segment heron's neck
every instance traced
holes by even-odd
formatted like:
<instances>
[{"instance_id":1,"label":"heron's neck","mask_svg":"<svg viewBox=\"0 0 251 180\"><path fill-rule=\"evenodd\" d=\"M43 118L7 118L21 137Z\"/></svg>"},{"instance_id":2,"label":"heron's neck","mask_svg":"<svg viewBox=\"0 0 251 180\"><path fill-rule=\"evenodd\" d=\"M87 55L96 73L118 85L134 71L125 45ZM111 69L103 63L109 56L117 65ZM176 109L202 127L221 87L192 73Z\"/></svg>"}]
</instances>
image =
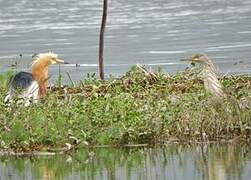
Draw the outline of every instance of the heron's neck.
<instances>
[{"instance_id":1,"label":"heron's neck","mask_svg":"<svg viewBox=\"0 0 251 180\"><path fill-rule=\"evenodd\" d=\"M40 62L39 61L37 62L36 63L32 65L32 74L35 80L38 82L39 86L39 97L41 97L45 96L46 92L46 86L48 78L48 63Z\"/></svg>"},{"instance_id":2,"label":"heron's neck","mask_svg":"<svg viewBox=\"0 0 251 180\"><path fill-rule=\"evenodd\" d=\"M203 65L202 73L205 89L212 93L214 95L219 96L223 96L222 86L217 77L216 69L212 62L210 61L204 64Z\"/></svg>"},{"instance_id":3,"label":"heron's neck","mask_svg":"<svg viewBox=\"0 0 251 180\"><path fill-rule=\"evenodd\" d=\"M46 82L48 78L48 63L41 61L40 61L36 62L36 63L32 65L32 70L31 68L32 74L33 76L38 83L46 83Z\"/></svg>"}]
</instances>

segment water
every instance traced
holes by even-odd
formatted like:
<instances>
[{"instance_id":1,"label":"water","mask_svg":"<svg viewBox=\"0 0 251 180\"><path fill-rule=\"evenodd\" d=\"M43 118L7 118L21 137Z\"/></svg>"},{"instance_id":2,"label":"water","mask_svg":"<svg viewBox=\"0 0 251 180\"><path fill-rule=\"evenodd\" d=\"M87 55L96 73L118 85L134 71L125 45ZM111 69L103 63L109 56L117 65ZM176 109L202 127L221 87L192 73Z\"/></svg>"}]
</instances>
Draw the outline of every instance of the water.
<instances>
[{"instance_id":1,"label":"water","mask_svg":"<svg viewBox=\"0 0 251 180\"><path fill-rule=\"evenodd\" d=\"M71 156L66 155L47 157L25 157L27 158L2 157L0 163L0 179L9 180L13 179L26 180L36 179L51 180L56 179L79 180L81 179L96 180L181 180L185 179L188 180L249 180L251 175L251 154L250 147L243 145L168 145L167 147L150 149L149 148L135 149L113 149L101 148L87 151L83 150L77 152Z\"/></svg>"},{"instance_id":2,"label":"water","mask_svg":"<svg viewBox=\"0 0 251 180\"><path fill-rule=\"evenodd\" d=\"M184 70L186 65L178 60L195 53L204 52L213 58L222 73L251 73L251 67L251 18L251 0L168 0L109 0L108 18L105 42L105 56L106 74L120 75L133 65L137 63L145 64L153 67L160 66L169 73ZM64 59L72 63L67 66L60 66L65 79L67 70L75 81L81 79L89 72L97 72L98 46L98 40L102 9L101 0L45 0L41 1L25 0L0 0L0 72L6 71L12 63L18 62L18 70L29 70L32 54L51 50L57 53ZM54 66L49 70L54 80L58 74L58 66ZM75 64L82 65L76 68ZM19 53L23 55L20 59Z\"/></svg>"}]
</instances>

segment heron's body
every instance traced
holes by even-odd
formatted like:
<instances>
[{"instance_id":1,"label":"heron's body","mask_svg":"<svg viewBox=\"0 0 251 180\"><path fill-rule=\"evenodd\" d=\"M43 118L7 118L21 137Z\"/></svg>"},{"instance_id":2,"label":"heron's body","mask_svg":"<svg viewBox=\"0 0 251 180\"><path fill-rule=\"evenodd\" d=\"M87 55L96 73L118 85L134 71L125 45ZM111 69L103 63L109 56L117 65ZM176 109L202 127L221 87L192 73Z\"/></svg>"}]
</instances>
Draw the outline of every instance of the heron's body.
<instances>
[{"instance_id":1,"label":"heron's body","mask_svg":"<svg viewBox=\"0 0 251 180\"><path fill-rule=\"evenodd\" d=\"M223 93L222 86L217 77L217 74L216 69L214 65L210 59L207 59L209 60L205 63L201 65L205 67L202 68L202 72L201 72L204 84L205 89L211 93L212 94L219 97L223 96Z\"/></svg>"},{"instance_id":2,"label":"heron's body","mask_svg":"<svg viewBox=\"0 0 251 180\"><path fill-rule=\"evenodd\" d=\"M51 52L48 53L45 53L39 54L35 60L32 64L31 71L31 73L27 72L19 72L14 75L11 79L8 85L8 90L7 95L5 98L5 102L12 102L14 96L17 95L18 99L23 99L26 106L29 105L31 100L36 102L39 99L45 96L46 94L46 83L48 79L48 67L50 64L63 63L65 62L59 59L58 60L58 55Z\"/></svg>"},{"instance_id":3,"label":"heron's body","mask_svg":"<svg viewBox=\"0 0 251 180\"><path fill-rule=\"evenodd\" d=\"M34 80L35 82L35 80L32 74L28 72L24 72L22 71L17 73L13 76L12 76L10 81L8 89L16 88L20 88L24 89L30 86L30 85Z\"/></svg>"}]
</instances>

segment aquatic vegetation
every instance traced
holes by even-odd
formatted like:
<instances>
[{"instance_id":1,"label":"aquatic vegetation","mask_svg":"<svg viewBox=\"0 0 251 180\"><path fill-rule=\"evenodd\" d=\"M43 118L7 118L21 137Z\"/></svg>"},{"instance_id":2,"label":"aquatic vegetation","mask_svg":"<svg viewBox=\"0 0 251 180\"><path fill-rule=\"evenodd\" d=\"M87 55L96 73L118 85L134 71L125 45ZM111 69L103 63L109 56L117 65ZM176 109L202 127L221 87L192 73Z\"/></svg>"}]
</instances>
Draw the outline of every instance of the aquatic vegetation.
<instances>
[{"instance_id":1,"label":"aquatic vegetation","mask_svg":"<svg viewBox=\"0 0 251 180\"><path fill-rule=\"evenodd\" d=\"M66 142L71 145L88 146L104 145L121 146L127 144L150 144L148 145L160 144L172 141L224 141L228 140L241 142L246 141L250 141L251 131L251 90L251 77L243 75L235 76L224 76L220 78L226 96L219 101L215 101L211 94L204 89L203 83L197 75L196 69L188 69L184 72L179 73L172 75L167 75L160 71L153 73L145 72L141 69L135 66L123 76L120 78L115 78L111 77L104 81L98 80L95 76L90 75L74 87L68 86L54 86L48 88L48 93L45 98L38 103L27 107L20 106L14 103L7 107L3 102L4 97L6 92L6 88L0 86L0 129L0 149L19 151L46 150L61 147L65 147ZM1 77L1 83L7 81Z\"/></svg>"}]
</instances>

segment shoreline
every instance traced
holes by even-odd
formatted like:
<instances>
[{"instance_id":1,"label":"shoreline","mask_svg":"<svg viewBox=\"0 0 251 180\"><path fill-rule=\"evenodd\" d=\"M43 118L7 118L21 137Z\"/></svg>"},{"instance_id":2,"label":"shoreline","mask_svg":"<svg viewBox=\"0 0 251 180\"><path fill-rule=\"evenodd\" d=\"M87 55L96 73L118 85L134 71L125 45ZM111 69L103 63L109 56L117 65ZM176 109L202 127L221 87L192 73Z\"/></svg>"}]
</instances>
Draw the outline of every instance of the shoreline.
<instances>
[{"instance_id":1,"label":"shoreline","mask_svg":"<svg viewBox=\"0 0 251 180\"><path fill-rule=\"evenodd\" d=\"M200 142L192 141L194 142L189 141L185 142L171 142L171 141L164 144L157 144L153 145L145 144L128 144L120 146L108 145L100 145L90 146L80 147L82 148L75 147L71 149L63 148L54 149L50 149L47 151L41 151L21 152L17 152L0 150L0 157L35 157L52 156L72 154L77 151L85 150L89 151L93 151L95 149L101 149L105 148L110 149L115 149L140 148L157 148L155 147L161 148L165 148L166 146L173 145L181 145L179 146L185 145L189 145L193 146L200 145L238 145L242 144L250 146L250 140L248 141L241 141L243 142L231 140L227 141L218 141L204 142Z\"/></svg>"}]
</instances>

